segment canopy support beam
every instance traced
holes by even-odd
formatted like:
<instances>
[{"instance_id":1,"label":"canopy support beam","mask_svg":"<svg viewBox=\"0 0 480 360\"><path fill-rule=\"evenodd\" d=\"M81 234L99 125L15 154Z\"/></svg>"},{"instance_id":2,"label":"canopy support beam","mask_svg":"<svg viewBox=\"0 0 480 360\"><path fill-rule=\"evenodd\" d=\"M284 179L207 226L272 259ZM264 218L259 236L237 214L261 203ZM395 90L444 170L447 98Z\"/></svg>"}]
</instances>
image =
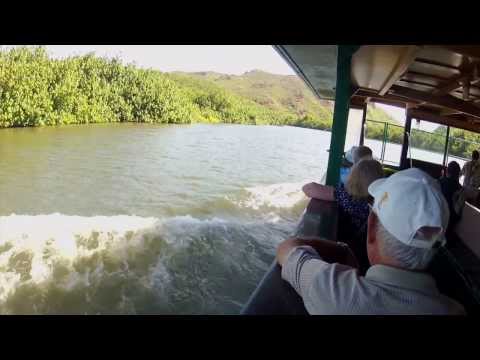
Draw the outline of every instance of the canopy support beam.
<instances>
[{"instance_id":1,"label":"canopy support beam","mask_svg":"<svg viewBox=\"0 0 480 360\"><path fill-rule=\"evenodd\" d=\"M410 141L411 127L412 117L410 108L407 108L406 114L406 118L404 131L404 135L402 147L401 151L400 168L401 169L405 169L409 167L408 160L407 162L408 149L410 145Z\"/></svg>"},{"instance_id":2,"label":"canopy support beam","mask_svg":"<svg viewBox=\"0 0 480 360\"><path fill-rule=\"evenodd\" d=\"M362 146L364 145L364 141L366 126L365 128L366 122L367 106L368 106L366 101L363 107L362 120L361 130L360 139L359 145Z\"/></svg>"},{"instance_id":3,"label":"canopy support beam","mask_svg":"<svg viewBox=\"0 0 480 360\"><path fill-rule=\"evenodd\" d=\"M420 111L412 108L412 117L432 122L439 124L450 126L457 128L474 132L480 133L480 124L474 121L470 122L468 118L460 119L450 118L429 112L425 111Z\"/></svg>"},{"instance_id":4,"label":"canopy support beam","mask_svg":"<svg viewBox=\"0 0 480 360\"><path fill-rule=\"evenodd\" d=\"M337 59L337 73L335 95L335 100L333 120L328 164L326 180L327 185L335 186L339 181L341 162L344 150L348 119L350 100L352 94L351 81L351 63L352 55L358 48L358 46L339 45Z\"/></svg>"},{"instance_id":5,"label":"canopy support beam","mask_svg":"<svg viewBox=\"0 0 480 360\"><path fill-rule=\"evenodd\" d=\"M395 85L391 88L395 95L399 96L403 96L408 99L424 101L431 104L458 111L473 117L480 118L480 109L476 106L464 101L449 95L437 96L425 93L421 91L405 88Z\"/></svg>"},{"instance_id":6,"label":"canopy support beam","mask_svg":"<svg viewBox=\"0 0 480 360\"><path fill-rule=\"evenodd\" d=\"M446 166L447 166L448 151L450 136L450 126L447 126L446 135L445 145L443 161L443 165Z\"/></svg>"}]
</instances>

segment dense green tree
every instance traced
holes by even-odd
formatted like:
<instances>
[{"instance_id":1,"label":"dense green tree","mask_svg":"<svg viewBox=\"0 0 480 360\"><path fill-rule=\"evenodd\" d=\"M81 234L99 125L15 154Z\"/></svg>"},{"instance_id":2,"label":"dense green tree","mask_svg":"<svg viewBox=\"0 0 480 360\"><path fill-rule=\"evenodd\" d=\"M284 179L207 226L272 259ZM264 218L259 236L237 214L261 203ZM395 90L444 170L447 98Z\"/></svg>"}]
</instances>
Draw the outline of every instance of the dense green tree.
<instances>
[{"instance_id":1,"label":"dense green tree","mask_svg":"<svg viewBox=\"0 0 480 360\"><path fill-rule=\"evenodd\" d=\"M43 47L20 47L0 52L0 128L114 122L134 122L176 124L185 124L202 122L262 125L288 125L330 131L332 124L332 109L312 100L311 95L301 91L298 84L293 84L292 97L288 96L280 76L269 86L269 74L258 71L247 73L245 78L233 80L238 88L237 94L226 86L232 77L221 75L211 75L204 78L180 74L167 74L149 69L141 69L131 65L125 65L118 59L106 59L90 54L62 59L50 59ZM459 156L468 156L480 140L479 135L454 128L449 146L450 153ZM433 135L412 129L412 144L417 147L443 152L445 128L440 126ZM403 128L395 125L393 120L379 108L369 107L367 118L389 123L387 135L388 141L401 144L403 140ZM384 136L384 123L368 123L367 137L381 140ZM245 93L250 85L255 95L248 97ZM300 105L308 99L309 106ZM267 94L270 88L276 93ZM263 80L259 84L259 75Z\"/></svg>"}]
</instances>

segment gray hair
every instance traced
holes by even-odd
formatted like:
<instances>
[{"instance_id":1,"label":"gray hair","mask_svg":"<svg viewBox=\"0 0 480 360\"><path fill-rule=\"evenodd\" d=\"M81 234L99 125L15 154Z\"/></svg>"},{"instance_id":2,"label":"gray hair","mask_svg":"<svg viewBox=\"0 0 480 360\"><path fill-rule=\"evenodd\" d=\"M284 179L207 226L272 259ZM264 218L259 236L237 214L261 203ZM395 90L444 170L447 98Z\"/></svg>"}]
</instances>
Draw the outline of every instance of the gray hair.
<instances>
[{"instance_id":1,"label":"gray hair","mask_svg":"<svg viewBox=\"0 0 480 360\"><path fill-rule=\"evenodd\" d=\"M360 160L365 159L372 159L373 155L372 151L369 147L365 146L362 145L355 148L352 155L354 164L358 163Z\"/></svg>"},{"instance_id":2,"label":"gray hair","mask_svg":"<svg viewBox=\"0 0 480 360\"><path fill-rule=\"evenodd\" d=\"M376 233L377 239L381 239L380 251L383 255L388 257L395 261L400 267L409 270L425 270L428 266L436 253L436 249L427 249L409 246L406 245L397 239L386 230L378 219Z\"/></svg>"}]
</instances>

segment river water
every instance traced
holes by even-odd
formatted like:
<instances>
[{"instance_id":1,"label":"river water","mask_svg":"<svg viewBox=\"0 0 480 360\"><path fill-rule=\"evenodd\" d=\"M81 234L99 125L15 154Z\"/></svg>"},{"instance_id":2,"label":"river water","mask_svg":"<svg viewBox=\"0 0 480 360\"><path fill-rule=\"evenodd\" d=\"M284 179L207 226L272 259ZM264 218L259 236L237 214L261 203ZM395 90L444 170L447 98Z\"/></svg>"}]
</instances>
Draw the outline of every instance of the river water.
<instances>
[{"instance_id":1,"label":"river water","mask_svg":"<svg viewBox=\"0 0 480 360\"><path fill-rule=\"evenodd\" d=\"M0 130L0 314L237 314L273 260L276 244L293 232L307 201L300 189L305 182L321 180L326 170L330 132L288 127L225 125L204 125L166 126L126 124L50 128L8 129ZM399 159L399 145L388 145L386 158ZM437 160L440 155L413 149L411 154ZM366 140L376 155L380 155L381 142Z\"/></svg>"},{"instance_id":2,"label":"river water","mask_svg":"<svg viewBox=\"0 0 480 360\"><path fill-rule=\"evenodd\" d=\"M237 314L273 260L275 246L292 232L306 204L300 187L307 181L318 181L326 170L330 133L290 127L220 125L167 126L119 124L27 129L0 130L0 314Z\"/></svg>"}]
</instances>

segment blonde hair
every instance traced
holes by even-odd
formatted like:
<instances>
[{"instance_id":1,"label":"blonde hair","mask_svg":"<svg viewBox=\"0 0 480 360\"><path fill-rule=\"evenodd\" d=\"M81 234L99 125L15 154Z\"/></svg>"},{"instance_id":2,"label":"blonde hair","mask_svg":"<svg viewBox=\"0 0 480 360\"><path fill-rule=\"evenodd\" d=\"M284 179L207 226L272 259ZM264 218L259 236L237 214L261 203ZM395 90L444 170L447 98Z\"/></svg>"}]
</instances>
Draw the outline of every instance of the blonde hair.
<instances>
[{"instance_id":1,"label":"blonde hair","mask_svg":"<svg viewBox=\"0 0 480 360\"><path fill-rule=\"evenodd\" d=\"M352 166L351 170L346 182L345 186L346 190L353 198L358 199L368 199L369 195L368 190L369 185L374 181L380 178L384 177L384 174L382 166L378 161L374 160L369 160L365 159L360 161Z\"/></svg>"}]
</instances>

